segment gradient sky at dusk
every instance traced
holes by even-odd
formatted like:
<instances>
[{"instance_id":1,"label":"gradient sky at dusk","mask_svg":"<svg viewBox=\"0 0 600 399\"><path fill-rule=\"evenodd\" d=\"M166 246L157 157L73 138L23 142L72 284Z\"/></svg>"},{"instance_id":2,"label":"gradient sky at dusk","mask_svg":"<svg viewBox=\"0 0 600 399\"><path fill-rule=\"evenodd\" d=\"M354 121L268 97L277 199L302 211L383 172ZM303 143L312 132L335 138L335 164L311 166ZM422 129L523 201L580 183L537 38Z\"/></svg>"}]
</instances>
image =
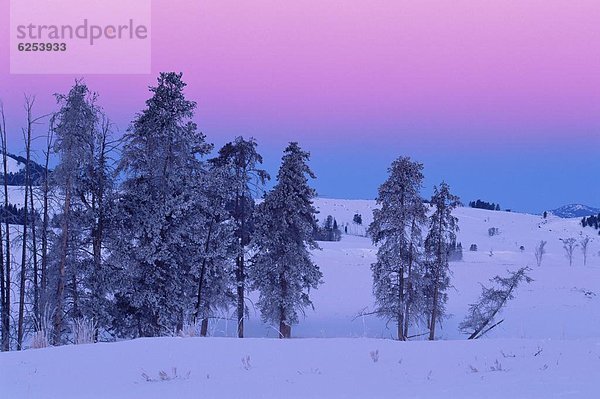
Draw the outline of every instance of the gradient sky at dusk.
<instances>
[{"instance_id":1,"label":"gradient sky at dusk","mask_svg":"<svg viewBox=\"0 0 600 399\"><path fill-rule=\"evenodd\" d=\"M274 176L286 141L297 140L312 153L312 166L318 176L315 186L322 196L373 199L391 161L399 155L408 155L425 163L427 196L433 185L445 178L465 203L476 198L498 202L504 207L537 213L572 201L600 207L600 4L597 0L449 1L306 1L157 0L152 2L152 75L84 75L87 84L100 94L100 102L122 133L148 96L146 87L154 82L159 71L183 71L189 97L198 102L197 124L218 147L237 135L255 136ZM22 93L37 94L38 115L54 110L53 92L66 92L76 76L54 75L9 75L8 0L0 0L0 97L5 104L13 151L20 152L20 127L23 122Z\"/></svg>"}]
</instances>

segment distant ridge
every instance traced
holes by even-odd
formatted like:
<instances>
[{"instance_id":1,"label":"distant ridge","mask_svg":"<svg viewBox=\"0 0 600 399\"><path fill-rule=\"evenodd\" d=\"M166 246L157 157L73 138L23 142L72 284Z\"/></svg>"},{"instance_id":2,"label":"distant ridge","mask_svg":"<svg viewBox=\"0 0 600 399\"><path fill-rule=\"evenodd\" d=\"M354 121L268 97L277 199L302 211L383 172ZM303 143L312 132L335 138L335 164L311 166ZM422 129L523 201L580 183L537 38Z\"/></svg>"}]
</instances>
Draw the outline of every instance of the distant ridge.
<instances>
[{"instance_id":1,"label":"distant ridge","mask_svg":"<svg viewBox=\"0 0 600 399\"><path fill-rule=\"evenodd\" d=\"M25 170L26 158L13 154L7 152L7 181L9 186L23 186L25 183ZM32 160L30 160L31 181L33 185L40 185L44 173L44 167ZM0 184L2 184L4 180L3 166L1 156L0 158Z\"/></svg>"},{"instance_id":2,"label":"distant ridge","mask_svg":"<svg viewBox=\"0 0 600 399\"><path fill-rule=\"evenodd\" d=\"M553 210L549 211L549 213L562 218L571 218L588 216L600 214L600 208L596 208L585 205L579 204L568 204L570 205L565 205Z\"/></svg>"}]
</instances>

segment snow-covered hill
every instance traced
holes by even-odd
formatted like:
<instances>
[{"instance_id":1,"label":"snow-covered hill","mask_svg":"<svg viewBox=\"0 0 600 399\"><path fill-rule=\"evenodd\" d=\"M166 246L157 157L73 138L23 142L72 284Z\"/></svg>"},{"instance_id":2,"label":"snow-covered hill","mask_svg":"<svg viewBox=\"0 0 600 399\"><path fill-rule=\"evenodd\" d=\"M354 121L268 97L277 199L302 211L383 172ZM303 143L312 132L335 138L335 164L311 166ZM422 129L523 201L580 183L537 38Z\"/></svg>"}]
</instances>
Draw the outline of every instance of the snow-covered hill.
<instances>
[{"instance_id":1,"label":"snow-covered hill","mask_svg":"<svg viewBox=\"0 0 600 399\"><path fill-rule=\"evenodd\" d=\"M25 184L25 176L26 158L9 153L7 153L7 180L9 185L14 186L21 186ZM44 174L44 168L33 160L30 160L31 179L34 185L40 184L41 179ZM0 182L3 182L4 168L0 159Z\"/></svg>"},{"instance_id":2,"label":"snow-covered hill","mask_svg":"<svg viewBox=\"0 0 600 399\"><path fill-rule=\"evenodd\" d=\"M585 205L579 204L568 204L570 205L565 205L556 209L549 211L553 215L564 218L579 218L587 216L596 215L600 214L600 208L596 208Z\"/></svg>"},{"instance_id":3,"label":"snow-covered hill","mask_svg":"<svg viewBox=\"0 0 600 399\"><path fill-rule=\"evenodd\" d=\"M317 199L321 221L328 215L335 217L339 225L352 227L340 242L323 242L313 256L323 272L323 285L311 293L315 307L291 330L295 338L284 342L275 338L277 329L261 322L259 315L252 305L257 295L250 295L250 318L246 325L248 339L221 338L235 336L235 327L227 315L210 326L211 338L165 338L42 349L0 354L0 390L6 398L81 397L141 398L184 397L300 397L304 398L337 397L594 397L597 393L597 372L600 360L600 240L596 238L590 243L586 267L579 247L571 268L559 239L597 235L591 228L582 228L579 220L467 208L460 208L455 211L460 227L458 238L464 249L464 260L451 263L453 288L449 291L448 318L442 325L436 342L426 342L420 337L411 342L393 342L394 327L373 315L358 316L373 309L370 265L375 259L376 250L363 230L371 221L374 201ZM457 328L471 302L476 300L484 283L494 276L529 265L534 282L519 288L516 299L509 303L500 316L505 321L480 340L467 342ZM547 252L540 267L535 264L534 249L541 239L547 241ZM363 226L352 222L355 213L362 214ZM500 234L489 236L488 229L496 227ZM478 251L468 251L473 243Z\"/></svg>"}]
</instances>

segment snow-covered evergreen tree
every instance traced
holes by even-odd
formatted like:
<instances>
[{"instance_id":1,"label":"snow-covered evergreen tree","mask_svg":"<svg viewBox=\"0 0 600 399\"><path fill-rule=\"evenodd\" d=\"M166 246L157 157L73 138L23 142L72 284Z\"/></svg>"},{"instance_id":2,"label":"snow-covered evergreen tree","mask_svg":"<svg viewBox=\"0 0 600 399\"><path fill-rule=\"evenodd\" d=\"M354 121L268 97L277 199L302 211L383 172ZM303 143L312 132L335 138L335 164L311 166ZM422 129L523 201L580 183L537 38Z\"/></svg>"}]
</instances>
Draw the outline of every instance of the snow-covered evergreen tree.
<instances>
[{"instance_id":1,"label":"snow-covered evergreen tree","mask_svg":"<svg viewBox=\"0 0 600 399\"><path fill-rule=\"evenodd\" d=\"M95 163L93 152L98 133L101 112L96 103L96 95L90 92L86 85L78 81L71 89L67 95L57 95L57 101L62 108L52 116L51 127L56 138L54 150L60 158L53 174L53 183L59 194L61 211L57 218L60 229L54 236L49 255L49 279L54 286L42 299L42 303L47 303L53 310L54 345L58 345L62 342L65 325L64 321L65 315L73 319L83 316L81 305L83 296L87 291L81 287L86 275L85 263L90 258L86 248L89 235L89 228L93 221L93 215L89 212L85 204Z\"/></svg>"},{"instance_id":2,"label":"snow-covered evergreen tree","mask_svg":"<svg viewBox=\"0 0 600 399\"><path fill-rule=\"evenodd\" d=\"M244 334L244 320L246 313L245 299L246 289L246 251L251 239L254 222L254 201L265 182L270 178L267 172L259 167L263 160L257 149L257 142L252 138L246 140L238 136L233 142L228 143L220 149L218 156L210 161L213 167L221 168L225 174L227 186L230 193L230 199L228 207L234 226L235 239L234 243L235 261L236 306L238 338L242 338Z\"/></svg>"},{"instance_id":3,"label":"snow-covered evergreen tree","mask_svg":"<svg viewBox=\"0 0 600 399\"><path fill-rule=\"evenodd\" d=\"M216 166L209 170L205 176L200 192L196 195L202 200L197 202L197 209L194 215L196 235L200 248L199 257L194 273L197 286L196 298L193 318L195 323L202 321L200 335L207 336L209 318L214 316L218 310L225 310L234 300L234 295L231 291L233 284L233 259L235 255L235 248L234 227L229 218L227 207L230 201L231 193L228 189L228 171L223 168Z\"/></svg>"},{"instance_id":4,"label":"snow-covered evergreen tree","mask_svg":"<svg viewBox=\"0 0 600 399\"><path fill-rule=\"evenodd\" d=\"M434 341L436 323L444 317L447 298L447 289L450 283L449 257L452 244L456 242L456 233L458 229L458 219L452 215L452 211L460 204L459 198L451 193L448 184L443 181L438 187L434 187L434 193L430 202L433 212L429 219L429 231L425 241L426 260L425 293L428 304L429 339Z\"/></svg>"},{"instance_id":5,"label":"snow-covered evergreen tree","mask_svg":"<svg viewBox=\"0 0 600 399\"><path fill-rule=\"evenodd\" d=\"M426 209L420 194L423 178L423 165L406 157L401 157L394 161L389 169L389 178L380 186L377 203L381 207L373 211L374 217L368 231L374 244L378 246L377 262L372 265L373 279L373 289L377 305L376 312L381 316L396 323L398 340L406 340L410 322L418 319L420 315L419 306L421 302L419 298L421 273L422 237L421 226L426 222Z\"/></svg>"},{"instance_id":6,"label":"snow-covered evergreen tree","mask_svg":"<svg viewBox=\"0 0 600 399\"><path fill-rule=\"evenodd\" d=\"M192 119L196 104L186 99L183 92L185 84L178 73L161 73L158 79L158 85L150 88L152 96L146 103L146 107L137 117L124 138L123 154L120 166L124 176L118 208L119 229L113 239L113 254L111 262L122 270L123 287L115 294L117 331L129 336L154 336L181 330L185 319L191 316L197 289L193 273L198 261L199 239L196 233L194 215L197 211L198 189L205 171L198 157L209 152L210 147Z\"/></svg>"},{"instance_id":7,"label":"snow-covered evergreen tree","mask_svg":"<svg viewBox=\"0 0 600 399\"><path fill-rule=\"evenodd\" d=\"M116 197L113 166L115 162L112 158L116 143L111 140L111 122L100 112L98 126L90 143L86 149L88 163L85 167L85 172L81 177L77 192L77 197L81 202L80 222L83 232L83 239L80 245L85 254L81 259L80 287L80 315L88 320L96 326L94 339L98 338L98 330L107 330L111 328L110 303L108 297L114 285L114 272L105 261L107 245L107 238L112 227L112 222Z\"/></svg>"},{"instance_id":8,"label":"snow-covered evergreen tree","mask_svg":"<svg viewBox=\"0 0 600 399\"><path fill-rule=\"evenodd\" d=\"M312 202L316 192L308 185L308 177L316 178L307 164L309 153L302 150L297 143L291 142L285 150L277 177L277 184L266 196L257 209L256 228L253 244L256 253L253 258L250 276L252 287L258 290L260 294L258 305L264 322L278 323L280 338L291 338L291 326L298 322L298 312L304 312L304 307L313 306L308 293L311 288L316 289L323 275L311 258L310 250L318 248L313 236L318 227L315 216L317 212Z\"/></svg>"}]
</instances>

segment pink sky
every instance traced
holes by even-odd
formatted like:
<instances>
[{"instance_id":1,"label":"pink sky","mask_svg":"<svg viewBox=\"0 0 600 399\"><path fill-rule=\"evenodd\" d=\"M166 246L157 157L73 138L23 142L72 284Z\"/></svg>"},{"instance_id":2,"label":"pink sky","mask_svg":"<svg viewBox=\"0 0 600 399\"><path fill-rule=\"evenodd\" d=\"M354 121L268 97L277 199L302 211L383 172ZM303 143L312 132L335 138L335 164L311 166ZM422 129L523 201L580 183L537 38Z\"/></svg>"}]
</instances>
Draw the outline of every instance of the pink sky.
<instances>
[{"instance_id":1,"label":"pink sky","mask_svg":"<svg viewBox=\"0 0 600 399\"><path fill-rule=\"evenodd\" d=\"M600 187L589 184L587 176L599 173L597 150L600 145L600 0L513 0L375 1L154 0L152 12L152 75L83 75L90 88L100 93L100 102L122 133L150 95L145 88L156 81L158 71L183 71L189 97L198 102L197 123L211 142L220 145L238 135L257 137L269 170L275 174L283 146L290 140L297 140L314 154L312 164L319 177L315 184L320 195L353 198L373 198L391 160L400 155L410 155L426 163L427 190L445 178L466 201L479 198L500 202L506 207L539 211L574 201L597 205ZM37 115L56 110L51 93L68 91L77 75L9 75L8 34L8 0L0 0L0 96L7 110L11 148L20 153L20 129L23 122L22 93L37 94Z\"/></svg>"},{"instance_id":2,"label":"pink sky","mask_svg":"<svg viewBox=\"0 0 600 399\"><path fill-rule=\"evenodd\" d=\"M183 71L190 97L199 102L198 123L208 135L252 134L267 138L289 134L312 140L334 140L340 136L410 137L416 134L435 141L441 136L468 142L472 137L552 139L571 137L590 138L599 136L600 120L600 2L596 0L476 1L305 1L226 1L154 0L152 14L152 75L85 75L88 86L100 93L101 103L123 131L148 95L145 87L155 81L156 73L165 70ZM12 118L21 112L21 93L37 94L41 112L52 110L51 92L67 91L75 76L21 76L8 74L8 0L1 0L0 36L0 96Z\"/></svg>"}]
</instances>

